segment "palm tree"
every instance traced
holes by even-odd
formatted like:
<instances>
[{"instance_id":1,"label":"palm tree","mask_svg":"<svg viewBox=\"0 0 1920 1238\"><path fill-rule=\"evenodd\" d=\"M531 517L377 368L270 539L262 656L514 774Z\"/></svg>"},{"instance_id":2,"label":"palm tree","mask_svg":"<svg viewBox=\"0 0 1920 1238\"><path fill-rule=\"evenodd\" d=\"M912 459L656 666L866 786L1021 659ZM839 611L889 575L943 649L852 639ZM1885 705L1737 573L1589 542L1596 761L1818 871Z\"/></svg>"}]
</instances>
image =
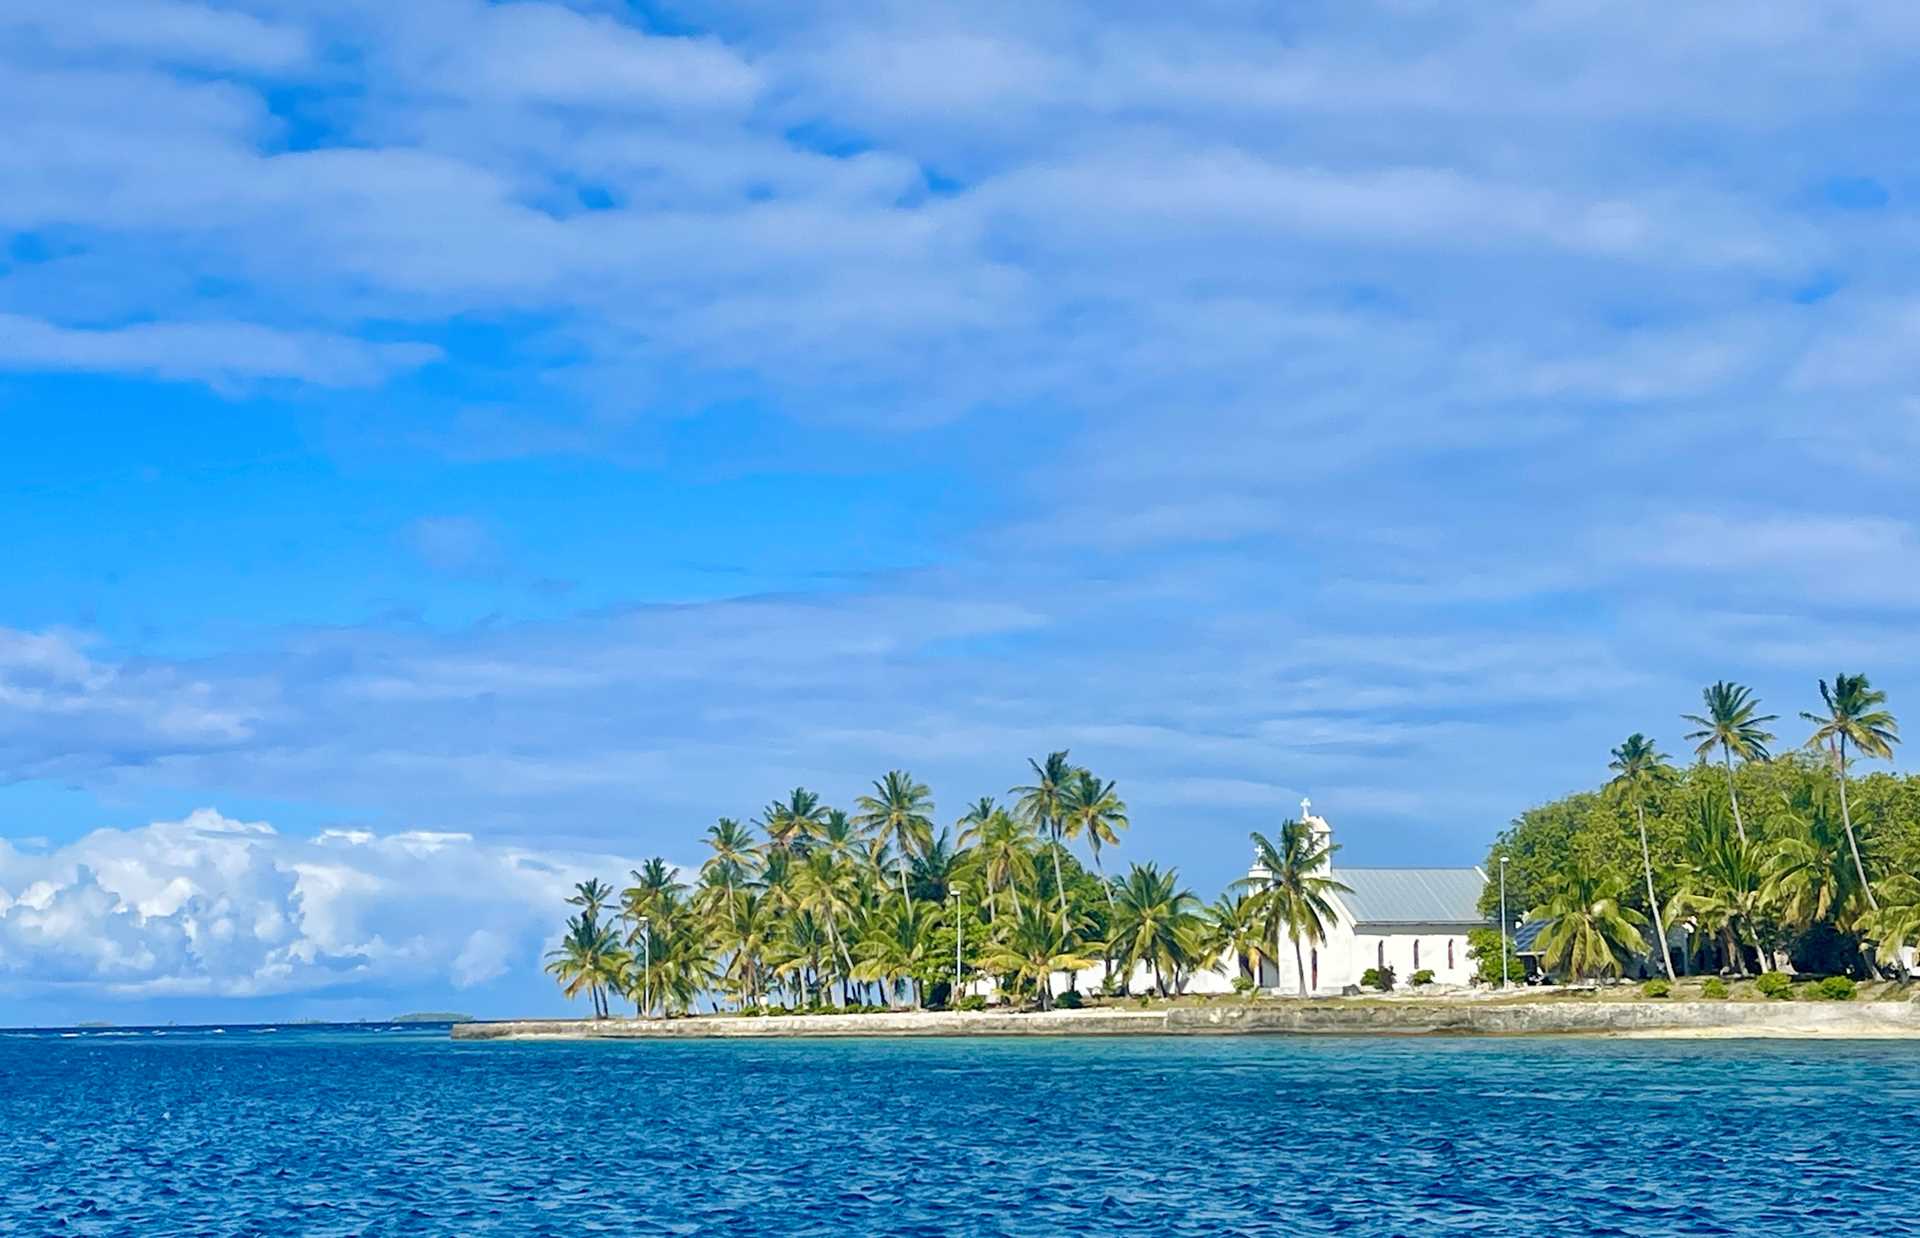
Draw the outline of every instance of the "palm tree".
<instances>
[{"instance_id":1,"label":"palm tree","mask_svg":"<svg viewBox=\"0 0 1920 1238\"><path fill-rule=\"evenodd\" d=\"M1114 781L1103 782L1089 771L1083 769L1078 771L1063 790L1061 829L1068 841L1086 835L1097 874L1104 885L1105 879L1100 857L1103 846L1117 845L1119 831L1129 826L1126 804L1116 795Z\"/></svg>"},{"instance_id":2,"label":"palm tree","mask_svg":"<svg viewBox=\"0 0 1920 1238\"><path fill-rule=\"evenodd\" d=\"M1121 884L1113 909L1107 949L1115 957L1124 977L1130 977L1137 964L1147 963L1161 998L1169 996L1167 978L1171 974L1177 988L1184 987L1184 978L1201 954L1202 919L1198 912L1199 900L1188 890L1178 888L1176 871L1161 872L1154 863L1134 864Z\"/></svg>"},{"instance_id":3,"label":"palm tree","mask_svg":"<svg viewBox=\"0 0 1920 1238\"><path fill-rule=\"evenodd\" d=\"M641 869L629 870L632 883L621 892L621 917L628 926L629 946L638 940L640 922L658 914L663 901L675 899L685 891L685 886L677 880L679 871L661 857L647 860Z\"/></svg>"},{"instance_id":4,"label":"palm tree","mask_svg":"<svg viewBox=\"0 0 1920 1238\"><path fill-rule=\"evenodd\" d=\"M614 896L615 892L612 887L596 878L576 884L574 894L566 899L566 904L582 908L582 914L590 921L598 921L601 912Z\"/></svg>"},{"instance_id":5,"label":"palm tree","mask_svg":"<svg viewBox=\"0 0 1920 1238\"><path fill-rule=\"evenodd\" d=\"M1564 969L1576 978L1622 974L1628 961L1646 951L1647 945L1639 930L1647 919L1621 902L1625 881L1592 868L1579 859L1561 873L1546 902L1528 911L1529 918L1549 921L1536 943L1550 972Z\"/></svg>"},{"instance_id":6,"label":"palm tree","mask_svg":"<svg viewBox=\"0 0 1920 1238\"><path fill-rule=\"evenodd\" d=\"M1698 741L1695 752L1703 761L1716 746L1721 751L1735 827L1741 841L1746 840L1731 760L1737 755L1744 762L1769 759L1768 745L1775 737L1762 726L1777 719L1777 715L1757 715L1758 701L1746 686L1718 681L1703 690L1704 715L1684 714L1683 719L1701 728L1684 736L1688 741Z\"/></svg>"},{"instance_id":7,"label":"palm tree","mask_svg":"<svg viewBox=\"0 0 1920 1238\"><path fill-rule=\"evenodd\" d=\"M1672 772L1665 757L1643 733L1635 732L1619 747L1612 751L1613 760L1608 767L1617 773L1609 784L1631 800L1636 810L1649 906L1667 977L1676 975L1666 934L1660 919L1658 898L1655 891L1645 819L1645 802L1655 787L1671 778Z\"/></svg>"},{"instance_id":8,"label":"palm tree","mask_svg":"<svg viewBox=\"0 0 1920 1238\"><path fill-rule=\"evenodd\" d=\"M894 846L902 897L911 899L907 884L908 857L923 848L931 841L933 826L931 815L934 809L929 787L915 781L907 771L893 770L873 783L875 794L860 796L855 805L862 810L855 823L872 831L879 843Z\"/></svg>"},{"instance_id":9,"label":"palm tree","mask_svg":"<svg viewBox=\"0 0 1920 1238\"><path fill-rule=\"evenodd\" d=\"M758 862L752 832L734 819L723 817L707 829L707 839L711 855L702 867L702 875L715 874L723 880L729 904L735 895L736 887L750 878Z\"/></svg>"},{"instance_id":10,"label":"palm tree","mask_svg":"<svg viewBox=\"0 0 1920 1238\"><path fill-rule=\"evenodd\" d=\"M919 899L937 904L945 903L955 877L967 863L968 858L963 850L955 849L950 831L942 828L913 859L910 870L912 888Z\"/></svg>"},{"instance_id":11,"label":"palm tree","mask_svg":"<svg viewBox=\"0 0 1920 1238\"><path fill-rule=\"evenodd\" d=\"M1859 883L1859 869L1851 860L1847 833L1832 811L1832 793L1811 785L1802 785L1788 803L1794 830L1774 844L1767 866L1767 896L1775 902L1785 923L1803 930L1817 923L1830 922L1840 929L1850 929L1859 918L1867 893Z\"/></svg>"},{"instance_id":12,"label":"palm tree","mask_svg":"<svg viewBox=\"0 0 1920 1238\"><path fill-rule=\"evenodd\" d=\"M1877 900L1865 870L1851 818L1847 792L1847 746L1850 742L1863 756L1891 760L1893 744L1899 742L1898 725L1892 714L1884 709L1886 693L1872 689L1865 675L1836 674L1831 688L1824 679L1818 684L1827 711L1824 715L1805 712L1800 715L1818 728L1806 743L1811 747L1827 746L1832 754L1840 795L1842 821L1860 885L1870 907L1877 910Z\"/></svg>"},{"instance_id":13,"label":"palm tree","mask_svg":"<svg viewBox=\"0 0 1920 1238\"><path fill-rule=\"evenodd\" d=\"M785 802L773 801L762 811L761 824L768 837L768 848L772 851L790 851L804 849L807 840L817 826L825 820L827 810L822 804L817 794L804 788L794 788Z\"/></svg>"},{"instance_id":14,"label":"palm tree","mask_svg":"<svg viewBox=\"0 0 1920 1238\"><path fill-rule=\"evenodd\" d=\"M830 950L828 956L830 966L846 968L841 974L844 979L852 969L852 959L842 930L843 926L851 923L857 911L859 894L854 869L824 851L817 851L806 856L799 871L798 891L800 911L815 915L825 927ZM847 988L842 983L841 1002L844 1006L848 999Z\"/></svg>"},{"instance_id":15,"label":"palm tree","mask_svg":"<svg viewBox=\"0 0 1920 1238\"><path fill-rule=\"evenodd\" d=\"M1688 833L1688 850L1692 864L1687 876L1688 886L1670 902L1669 922L1677 915L1694 917L1705 930L1721 934L1730 965L1742 976L1748 973L1739 948L1748 943L1755 949L1761 971L1772 970L1768 951L1760 935L1760 920L1767 905L1766 870L1760 845L1726 828L1726 812L1718 800L1709 795L1700 802L1697 816Z\"/></svg>"},{"instance_id":16,"label":"palm tree","mask_svg":"<svg viewBox=\"0 0 1920 1238\"><path fill-rule=\"evenodd\" d=\"M607 1018L604 993L608 987L617 988L628 959L612 926L600 923L585 910L568 920L566 934L560 946L547 954L546 972L556 977L565 996L571 999L584 990L588 993L595 1019Z\"/></svg>"},{"instance_id":17,"label":"palm tree","mask_svg":"<svg viewBox=\"0 0 1920 1238\"><path fill-rule=\"evenodd\" d=\"M743 890L718 911L710 925L711 945L726 961L723 978L744 1005L760 1005L764 1000L763 961L776 927L770 898L750 890Z\"/></svg>"},{"instance_id":18,"label":"palm tree","mask_svg":"<svg viewBox=\"0 0 1920 1238\"><path fill-rule=\"evenodd\" d=\"M625 993L639 1011L644 1003L659 1002L664 1014L685 1013L700 994L709 988L715 968L707 934L690 907L674 893L663 894L651 907L646 925L640 934L646 948L626 953Z\"/></svg>"},{"instance_id":19,"label":"palm tree","mask_svg":"<svg viewBox=\"0 0 1920 1238\"><path fill-rule=\"evenodd\" d=\"M858 959L851 972L855 979L881 981L895 990L904 979L912 1005L917 1009L922 1005L921 980L934 962L933 929L939 917L937 905L889 896L871 918L854 953Z\"/></svg>"},{"instance_id":20,"label":"palm tree","mask_svg":"<svg viewBox=\"0 0 1920 1238\"><path fill-rule=\"evenodd\" d=\"M1920 879L1908 874L1899 874L1882 881L1880 892L1880 905L1863 920L1863 927L1873 935L1879 957L1890 962L1904 974L1906 969L1903 957L1903 949L1910 944L1920 944Z\"/></svg>"},{"instance_id":21,"label":"palm tree","mask_svg":"<svg viewBox=\"0 0 1920 1238\"><path fill-rule=\"evenodd\" d=\"M1330 876L1330 861L1338 846L1321 840L1307 823L1288 818L1281 826L1278 845L1257 831L1249 835L1255 847L1255 870L1264 870L1264 876L1250 876L1234 884L1250 891L1257 904L1253 910L1266 936L1277 944L1283 934L1291 941L1296 959L1299 997L1307 997L1311 988L1302 948L1303 942L1317 945L1325 941L1329 927L1338 921L1338 913L1331 899L1335 894L1352 892L1349 887Z\"/></svg>"},{"instance_id":22,"label":"palm tree","mask_svg":"<svg viewBox=\"0 0 1920 1238\"><path fill-rule=\"evenodd\" d=\"M990 797L983 797L962 820L965 827L960 837L961 846L968 849L971 866L980 873L987 895L989 918L997 918L997 893L1003 890L1010 895L1016 915L1020 908L1019 888L1034 884L1037 874L1026 828L1005 811L995 806Z\"/></svg>"},{"instance_id":23,"label":"palm tree","mask_svg":"<svg viewBox=\"0 0 1920 1238\"><path fill-rule=\"evenodd\" d=\"M1257 919L1258 899L1252 894L1227 892L1205 909L1205 925L1201 941L1203 951L1209 957L1220 958L1231 952L1235 960L1238 977L1250 982L1257 981L1257 965L1264 952L1264 939Z\"/></svg>"},{"instance_id":24,"label":"palm tree","mask_svg":"<svg viewBox=\"0 0 1920 1238\"><path fill-rule=\"evenodd\" d=\"M1036 907L1028 906L995 926L1000 931L984 954L983 963L987 969L1036 987L1040 1009L1046 1010L1051 1002L1051 976L1057 972L1077 972L1091 967L1093 962L1082 953L1082 944L1065 920Z\"/></svg>"},{"instance_id":25,"label":"palm tree","mask_svg":"<svg viewBox=\"0 0 1920 1238\"><path fill-rule=\"evenodd\" d=\"M1042 763L1028 758L1035 780L1033 784L1011 788L1009 793L1019 795L1015 810L1035 829L1045 834L1054 848L1053 865L1059 904L1059 918L1064 932L1067 919L1066 891L1058 851L1067 784L1079 772L1069 763L1069 752L1062 750L1050 753Z\"/></svg>"}]
</instances>

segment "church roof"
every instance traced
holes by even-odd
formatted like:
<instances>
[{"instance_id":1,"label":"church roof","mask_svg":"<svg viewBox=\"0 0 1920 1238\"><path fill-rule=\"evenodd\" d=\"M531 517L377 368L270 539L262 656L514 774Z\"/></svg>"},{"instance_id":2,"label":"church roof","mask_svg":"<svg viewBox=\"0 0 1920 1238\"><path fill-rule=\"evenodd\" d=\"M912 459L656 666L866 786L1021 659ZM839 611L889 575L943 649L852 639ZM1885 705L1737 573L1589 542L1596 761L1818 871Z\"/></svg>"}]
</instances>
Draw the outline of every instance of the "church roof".
<instances>
[{"instance_id":1,"label":"church roof","mask_svg":"<svg viewBox=\"0 0 1920 1238\"><path fill-rule=\"evenodd\" d=\"M1487 880L1479 867L1464 868L1337 868L1332 875L1352 890L1338 896L1356 924L1453 924L1478 927L1488 920L1477 908Z\"/></svg>"}]
</instances>

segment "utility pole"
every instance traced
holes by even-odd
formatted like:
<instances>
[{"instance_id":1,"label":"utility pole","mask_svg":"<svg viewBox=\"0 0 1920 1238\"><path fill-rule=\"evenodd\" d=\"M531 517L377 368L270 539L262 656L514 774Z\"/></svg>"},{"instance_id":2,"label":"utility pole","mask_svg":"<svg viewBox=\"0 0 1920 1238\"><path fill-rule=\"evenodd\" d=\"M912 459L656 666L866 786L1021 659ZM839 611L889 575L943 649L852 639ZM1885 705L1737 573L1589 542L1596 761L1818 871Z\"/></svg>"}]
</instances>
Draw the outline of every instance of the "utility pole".
<instances>
[{"instance_id":1,"label":"utility pole","mask_svg":"<svg viewBox=\"0 0 1920 1238\"><path fill-rule=\"evenodd\" d=\"M1506 900L1506 876L1508 856L1504 854L1499 857L1501 924L1501 985L1503 992L1509 988L1508 969L1508 920Z\"/></svg>"},{"instance_id":2,"label":"utility pole","mask_svg":"<svg viewBox=\"0 0 1920 1238\"><path fill-rule=\"evenodd\" d=\"M954 922L956 934L956 947L953 992L950 1007L957 1010L961 995L963 959L963 926L961 918L961 901L962 887L955 883L950 890L954 901Z\"/></svg>"},{"instance_id":3,"label":"utility pole","mask_svg":"<svg viewBox=\"0 0 1920 1238\"><path fill-rule=\"evenodd\" d=\"M649 1018L651 1014L650 989L650 919L643 915L639 920L643 950L643 1008Z\"/></svg>"}]
</instances>

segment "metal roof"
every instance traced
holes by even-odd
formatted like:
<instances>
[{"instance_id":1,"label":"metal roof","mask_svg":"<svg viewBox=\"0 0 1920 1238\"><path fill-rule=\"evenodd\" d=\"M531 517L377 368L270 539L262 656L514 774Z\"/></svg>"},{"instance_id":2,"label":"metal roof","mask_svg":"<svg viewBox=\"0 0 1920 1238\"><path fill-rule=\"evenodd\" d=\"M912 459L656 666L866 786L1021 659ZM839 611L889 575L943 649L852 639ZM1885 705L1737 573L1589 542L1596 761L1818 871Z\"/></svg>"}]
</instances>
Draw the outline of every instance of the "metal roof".
<instances>
[{"instance_id":1,"label":"metal roof","mask_svg":"<svg viewBox=\"0 0 1920 1238\"><path fill-rule=\"evenodd\" d=\"M1536 946L1538 939L1554 921L1553 917L1527 920L1513 930L1511 937L1515 953L1538 953Z\"/></svg>"},{"instance_id":2,"label":"metal roof","mask_svg":"<svg viewBox=\"0 0 1920 1238\"><path fill-rule=\"evenodd\" d=\"M1465 868L1336 868L1331 875L1352 890L1338 896L1356 924L1444 924L1477 927L1488 922L1477 906L1487 881L1484 872L1477 867Z\"/></svg>"}]
</instances>

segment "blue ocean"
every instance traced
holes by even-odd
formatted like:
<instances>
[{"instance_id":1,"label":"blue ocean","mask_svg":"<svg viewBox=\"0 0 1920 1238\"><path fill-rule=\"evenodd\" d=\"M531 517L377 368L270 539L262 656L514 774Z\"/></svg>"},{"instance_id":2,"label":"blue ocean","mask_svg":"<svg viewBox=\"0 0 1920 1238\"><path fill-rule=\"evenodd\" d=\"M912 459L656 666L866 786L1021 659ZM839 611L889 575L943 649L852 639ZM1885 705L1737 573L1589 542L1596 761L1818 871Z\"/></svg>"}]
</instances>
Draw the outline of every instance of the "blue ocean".
<instances>
[{"instance_id":1,"label":"blue ocean","mask_svg":"<svg viewBox=\"0 0 1920 1238\"><path fill-rule=\"evenodd\" d=\"M11 1235L970 1235L1897 1234L1920 1230L1920 1045L1895 1043L1273 1038L453 1044L443 1026L34 1032L0 1034L0 1233Z\"/></svg>"}]
</instances>

